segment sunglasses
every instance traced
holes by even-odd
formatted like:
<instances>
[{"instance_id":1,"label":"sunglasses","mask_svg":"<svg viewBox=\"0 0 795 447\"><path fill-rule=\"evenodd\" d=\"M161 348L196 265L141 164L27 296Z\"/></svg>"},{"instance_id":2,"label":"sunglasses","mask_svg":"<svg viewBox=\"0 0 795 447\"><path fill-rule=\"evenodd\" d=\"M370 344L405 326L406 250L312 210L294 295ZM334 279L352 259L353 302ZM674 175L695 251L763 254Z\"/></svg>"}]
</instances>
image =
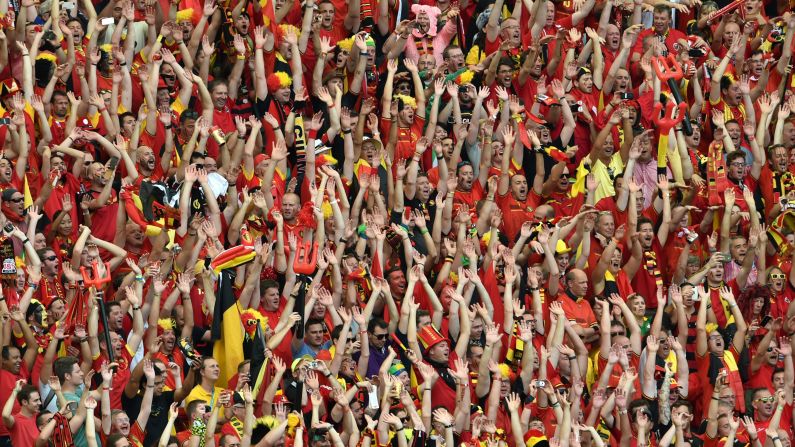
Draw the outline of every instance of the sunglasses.
<instances>
[{"instance_id":1,"label":"sunglasses","mask_svg":"<svg viewBox=\"0 0 795 447\"><path fill-rule=\"evenodd\" d=\"M767 350L767 352L773 352L774 348L772 347L768 347Z\"/></svg>"},{"instance_id":2,"label":"sunglasses","mask_svg":"<svg viewBox=\"0 0 795 447\"><path fill-rule=\"evenodd\" d=\"M385 340L387 338L388 334L379 334L377 335L373 334L373 338L374 337L379 340Z\"/></svg>"},{"instance_id":3,"label":"sunglasses","mask_svg":"<svg viewBox=\"0 0 795 447\"><path fill-rule=\"evenodd\" d=\"M782 280L786 278L786 275L782 273L771 273L770 276L771 279Z\"/></svg>"},{"instance_id":4,"label":"sunglasses","mask_svg":"<svg viewBox=\"0 0 795 447\"><path fill-rule=\"evenodd\" d=\"M624 332L611 332L611 337L622 336L624 335Z\"/></svg>"},{"instance_id":5,"label":"sunglasses","mask_svg":"<svg viewBox=\"0 0 795 447\"><path fill-rule=\"evenodd\" d=\"M21 197L17 198L13 198L9 199L10 202L19 203L23 202L24 201L24 197Z\"/></svg>"},{"instance_id":6,"label":"sunglasses","mask_svg":"<svg viewBox=\"0 0 795 447\"><path fill-rule=\"evenodd\" d=\"M767 396L769 397L759 398L755 399L755 401L765 403L771 403L775 401L775 396Z\"/></svg>"},{"instance_id":7,"label":"sunglasses","mask_svg":"<svg viewBox=\"0 0 795 447\"><path fill-rule=\"evenodd\" d=\"M54 261L58 259L57 256L53 255L51 256L42 258L45 260L50 261Z\"/></svg>"}]
</instances>

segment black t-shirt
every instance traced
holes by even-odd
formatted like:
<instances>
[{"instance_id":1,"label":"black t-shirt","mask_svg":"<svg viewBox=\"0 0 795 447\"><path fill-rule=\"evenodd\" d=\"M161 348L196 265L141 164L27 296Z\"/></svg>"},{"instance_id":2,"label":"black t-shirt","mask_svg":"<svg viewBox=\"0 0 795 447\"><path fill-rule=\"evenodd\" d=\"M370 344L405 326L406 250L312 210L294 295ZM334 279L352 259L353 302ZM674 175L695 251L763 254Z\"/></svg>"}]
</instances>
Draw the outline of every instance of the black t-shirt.
<instances>
[{"instance_id":1,"label":"black t-shirt","mask_svg":"<svg viewBox=\"0 0 795 447\"><path fill-rule=\"evenodd\" d=\"M144 446L157 445L159 439L167 424L170 405L174 402L174 391L165 391L160 395L153 396L151 407L151 412L145 430L145 435ZM143 387L135 397L129 398L122 394L122 407L127 414L132 424L137 418L140 411L144 391Z\"/></svg>"}]
</instances>

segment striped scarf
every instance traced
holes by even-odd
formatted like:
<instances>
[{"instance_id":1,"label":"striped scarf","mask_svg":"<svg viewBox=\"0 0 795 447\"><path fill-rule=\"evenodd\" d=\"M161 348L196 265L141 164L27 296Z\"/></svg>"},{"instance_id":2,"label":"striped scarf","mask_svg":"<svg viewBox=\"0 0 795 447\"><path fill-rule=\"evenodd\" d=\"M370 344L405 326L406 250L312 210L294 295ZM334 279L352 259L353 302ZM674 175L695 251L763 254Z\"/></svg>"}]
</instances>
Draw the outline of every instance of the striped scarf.
<instances>
[{"instance_id":1,"label":"striped scarf","mask_svg":"<svg viewBox=\"0 0 795 447\"><path fill-rule=\"evenodd\" d=\"M726 169L725 162L723 156L723 144L718 141L713 141L708 148L707 167L708 195L709 205L713 206L722 205L722 192L727 188Z\"/></svg>"},{"instance_id":2,"label":"striped scarf","mask_svg":"<svg viewBox=\"0 0 795 447\"><path fill-rule=\"evenodd\" d=\"M69 420L63 415L58 412L54 413L53 418L56 422L56 426L50 438L54 447L72 447L74 444L71 431L69 424Z\"/></svg>"},{"instance_id":3,"label":"striped scarf","mask_svg":"<svg viewBox=\"0 0 795 447\"><path fill-rule=\"evenodd\" d=\"M650 275L654 277L656 285L659 289L663 287L663 283L662 276L657 260L656 254L653 250L649 250L644 252L645 262L645 269Z\"/></svg>"}]
</instances>

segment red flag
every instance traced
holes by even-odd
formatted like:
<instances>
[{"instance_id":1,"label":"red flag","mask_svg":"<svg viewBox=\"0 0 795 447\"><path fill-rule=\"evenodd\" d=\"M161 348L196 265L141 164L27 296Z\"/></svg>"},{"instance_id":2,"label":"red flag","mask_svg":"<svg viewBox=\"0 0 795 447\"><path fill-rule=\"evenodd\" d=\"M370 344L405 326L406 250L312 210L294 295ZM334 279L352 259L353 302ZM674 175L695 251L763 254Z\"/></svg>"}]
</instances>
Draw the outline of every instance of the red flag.
<instances>
[{"instance_id":1,"label":"red flag","mask_svg":"<svg viewBox=\"0 0 795 447\"><path fill-rule=\"evenodd\" d=\"M262 8L263 14L263 23L270 31L277 38L277 32L278 24L276 20L275 13L275 6L273 0L260 0L260 4Z\"/></svg>"}]
</instances>

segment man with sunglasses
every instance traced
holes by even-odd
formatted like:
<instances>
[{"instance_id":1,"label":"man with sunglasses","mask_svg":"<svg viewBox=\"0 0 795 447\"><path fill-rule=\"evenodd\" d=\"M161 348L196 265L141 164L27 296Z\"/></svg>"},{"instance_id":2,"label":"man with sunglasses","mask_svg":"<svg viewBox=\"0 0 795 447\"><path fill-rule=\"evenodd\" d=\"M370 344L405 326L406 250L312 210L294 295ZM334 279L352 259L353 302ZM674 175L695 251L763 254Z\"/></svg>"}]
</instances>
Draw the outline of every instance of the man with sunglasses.
<instances>
[{"instance_id":1,"label":"man with sunglasses","mask_svg":"<svg viewBox=\"0 0 795 447\"><path fill-rule=\"evenodd\" d=\"M757 429L757 435L760 442L764 444L768 436L773 438L778 436L778 432L783 431L789 433L792 428L792 386L790 381L790 385L785 385L783 393L785 405L781 405L780 394L774 395L766 388L759 388L752 390L751 397L751 405L753 409L754 419L754 423ZM776 412L781 413L778 424L773 425L773 417Z\"/></svg>"},{"instance_id":2,"label":"man with sunglasses","mask_svg":"<svg viewBox=\"0 0 795 447\"><path fill-rule=\"evenodd\" d=\"M38 251L38 255L41 260L41 279L38 284L28 285L37 288L38 300L47 307L55 299L60 299L66 301L66 290L62 285L60 276L61 272L60 263L54 250L47 248L48 249Z\"/></svg>"}]
</instances>

